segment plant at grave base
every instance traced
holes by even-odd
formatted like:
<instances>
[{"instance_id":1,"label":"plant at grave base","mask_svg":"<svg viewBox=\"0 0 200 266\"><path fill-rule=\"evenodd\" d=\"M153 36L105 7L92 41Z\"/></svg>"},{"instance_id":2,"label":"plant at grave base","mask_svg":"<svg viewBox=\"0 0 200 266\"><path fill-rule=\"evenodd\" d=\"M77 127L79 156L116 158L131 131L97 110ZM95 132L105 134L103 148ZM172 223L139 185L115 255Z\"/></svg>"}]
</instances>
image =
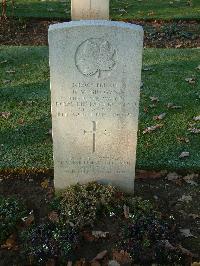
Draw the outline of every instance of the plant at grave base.
<instances>
[{"instance_id":1,"label":"plant at grave base","mask_svg":"<svg viewBox=\"0 0 200 266\"><path fill-rule=\"evenodd\" d=\"M83 227L87 225L92 225L96 219L98 214L103 213L108 209L111 202L116 192L115 188L111 186L106 186L94 182L84 185L76 184L78 185L71 186L65 189L61 195L59 208L60 212L60 220L64 222L69 222L79 227Z\"/></svg>"},{"instance_id":2,"label":"plant at grave base","mask_svg":"<svg viewBox=\"0 0 200 266\"><path fill-rule=\"evenodd\" d=\"M184 259L184 255L170 243L170 240L173 244L175 237L175 225L173 220L165 220L160 218L158 214L154 211L150 212L152 213L147 212L146 214L140 215L131 219L128 224L124 225L122 236L122 240L118 247L119 248L127 251L134 259L135 263L152 263L156 261L158 263L165 264L178 263L183 263ZM166 243L169 243L167 247ZM182 265L184 264L177 264Z\"/></svg>"},{"instance_id":3,"label":"plant at grave base","mask_svg":"<svg viewBox=\"0 0 200 266\"><path fill-rule=\"evenodd\" d=\"M153 206L149 200L143 200L142 198L138 197L126 197L124 201L124 205L128 206L130 214L130 218L133 217L135 218L133 219L138 219L140 216L145 215L150 215L153 211Z\"/></svg>"},{"instance_id":4,"label":"plant at grave base","mask_svg":"<svg viewBox=\"0 0 200 266\"><path fill-rule=\"evenodd\" d=\"M174 35L178 35L180 34L180 30L177 25L178 24L174 23L172 24L169 26L170 25L165 25L162 27L163 31L166 35L167 36L172 37Z\"/></svg>"},{"instance_id":5,"label":"plant at grave base","mask_svg":"<svg viewBox=\"0 0 200 266\"><path fill-rule=\"evenodd\" d=\"M77 246L79 242L79 237L78 233L75 229L70 226L62 225L60 223L56 223L49 221L47 221L38 225L34 225L26 230L21 234L21 238L23 245L23 253L28 256L32 258L37 264L42 265L46 263L50 259L55 259L59 258L60 261L65 260L63 261L72 260L73 253Z\"/></svg>"},{"instance_id":6,"label":"plant at grave base","mask_svg":"<svg viewBox=\"0 0 200 266\"><path fill-rule=\"evenodd\" d=\"M153 211L153 207L149 200L143 200L139 197L134 197L125 195L124 193L120 192L117 191L114 196L112 200L108 206L106 211L113 215L118 216L125 216L126 218L130 218L134 217L135 219L140 216L143 215L149 214Z\"/></svg>"},{"instance_id":7,"label":"plant at grave base","mask_svg":"<svg viewBox=\"0 0 200 266\"><path fill-rule=\"evenodd\" d=\"M24 205L22 201L19 200L14 197L6 198L0 196L0 244L4 244L2 243L12 234L17 230L17 226L22 222L22 217L23 219L26 215L27 217L28 212Z\"/></svg>"}]
</instances>

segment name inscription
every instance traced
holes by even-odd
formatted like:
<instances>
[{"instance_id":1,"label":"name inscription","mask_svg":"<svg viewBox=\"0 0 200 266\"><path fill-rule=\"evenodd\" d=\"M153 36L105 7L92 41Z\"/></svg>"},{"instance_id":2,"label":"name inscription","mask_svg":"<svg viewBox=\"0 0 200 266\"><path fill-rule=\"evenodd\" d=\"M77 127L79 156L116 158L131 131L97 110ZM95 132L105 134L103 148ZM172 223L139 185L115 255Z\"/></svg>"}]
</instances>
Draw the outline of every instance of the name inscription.
<instances>
[{"instance_id":1,"label":"name inscription","mask_svg":"<svg viewBox=\"0 0 200 266\"><path fill-rule=\"evenodd\" d=\"M71 87L71 94L63 97L62 101L57 100L54 104L56 109L56 113L58 118L69 117L84 117L88 116L95 117L104 117L109 116L116 117L120 117L124 118L132 115L131 108L132 104L126 95L126 86L125 82L117 83L73 83Z\"/></svg>"}]
</instances>

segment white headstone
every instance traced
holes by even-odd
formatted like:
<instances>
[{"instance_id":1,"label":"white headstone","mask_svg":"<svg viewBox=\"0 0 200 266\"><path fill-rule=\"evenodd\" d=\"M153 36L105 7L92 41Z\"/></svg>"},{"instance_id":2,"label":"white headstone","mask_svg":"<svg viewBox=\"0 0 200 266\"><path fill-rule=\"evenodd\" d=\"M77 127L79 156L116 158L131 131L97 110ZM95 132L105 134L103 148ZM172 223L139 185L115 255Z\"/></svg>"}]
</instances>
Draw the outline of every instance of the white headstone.
<instances>
[{"instance_id":1,"label":"white headstone","mask_svg":"<svg viewBox=\"0 0 200 266\"><path fill-rule=\"evenodd\" d=\"M62 188L75 183L85 183L89 181L98 181L112 184L128 192L133 192L135 172L136 152L141 74L143 42L143 27L121 22L97 21L77 21L50 26L49 32L51 88L52 100L53 136L54 155L55 187Z\"/></svg>"},{"instance_id":2,"label":"white headstone","mask_svg":"<svg viewBox=\"0 0 200 266\"><path fill-rule=\"evenodd\" d=\"M89 20L93 19L100 20L100 19L109 20L109 0L72 0L71 3L71 14L72 20Z\"/></svg>"}]
</instances>

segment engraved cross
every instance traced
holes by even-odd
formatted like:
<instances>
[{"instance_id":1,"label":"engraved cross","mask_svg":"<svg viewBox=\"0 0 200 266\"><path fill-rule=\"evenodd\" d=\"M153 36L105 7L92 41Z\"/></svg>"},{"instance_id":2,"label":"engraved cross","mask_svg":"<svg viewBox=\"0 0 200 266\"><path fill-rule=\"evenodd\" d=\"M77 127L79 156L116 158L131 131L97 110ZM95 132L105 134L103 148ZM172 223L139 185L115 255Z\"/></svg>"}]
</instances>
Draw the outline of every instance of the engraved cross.
<instances>
[{"instance_id":1,"label":"engraved cross","mask_svg":"<svg viewBox=\"0 0 200 266\"><path fill-rule=\"evenodd\" d=\"M93 126L93 130L92 131L88 131L84 130L84 134L88 133L92 133L93 135L93 154L95 152L96 148L96 122L94 121L92 121Z\"/></svg>"},{"instance_id":2,"label":"engraved cross","mask_svg":"<svg viewBox=\"0 0 200 266\"><path fill-rule=\"evenodd\" d=\"M95 153L96 149L96 138L97 126L96 121L92 121L92 128L93 126L92 131L88 131L84 130L84 134L91 133L92 133L93 138L92 147L92 152ZM103 134L107 135L106 134L106 130L103 130Z\"/></svg>"}]
</instances>

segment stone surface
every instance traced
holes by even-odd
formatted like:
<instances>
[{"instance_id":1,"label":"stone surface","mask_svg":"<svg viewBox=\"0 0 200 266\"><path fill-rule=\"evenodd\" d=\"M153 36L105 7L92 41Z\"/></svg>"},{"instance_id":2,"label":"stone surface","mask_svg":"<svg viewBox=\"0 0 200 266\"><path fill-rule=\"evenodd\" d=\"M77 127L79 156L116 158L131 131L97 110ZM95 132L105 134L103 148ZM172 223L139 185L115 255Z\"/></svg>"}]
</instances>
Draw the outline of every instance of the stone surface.
<instances>
[{"instance_id":1,"label":"stone surface","mask_svg":"<svg viewBox=\"0 0 200 266\"><path fill-rule=\"evenodd\" d=\"M143 32L142 27L121 22L97 21L76 21L67 23L52 25L49 30L51 87L54 154L55 188L63 188L71 184L82 183L95 180L104 183L110 183L128 192L133 192L134 185L139 103L143 41Z\"/></svg>"},{"instance_id":2,"label":"stone surface","mask_svg":"<svg viewBox=\"0 0 200 266\"><path fill-rule=\"evenodd\" d=\"M72 20L81 20L102 19L109 20L109 0L72 0L71 3L71 14Z\"/></svg>"}]
</instances>

